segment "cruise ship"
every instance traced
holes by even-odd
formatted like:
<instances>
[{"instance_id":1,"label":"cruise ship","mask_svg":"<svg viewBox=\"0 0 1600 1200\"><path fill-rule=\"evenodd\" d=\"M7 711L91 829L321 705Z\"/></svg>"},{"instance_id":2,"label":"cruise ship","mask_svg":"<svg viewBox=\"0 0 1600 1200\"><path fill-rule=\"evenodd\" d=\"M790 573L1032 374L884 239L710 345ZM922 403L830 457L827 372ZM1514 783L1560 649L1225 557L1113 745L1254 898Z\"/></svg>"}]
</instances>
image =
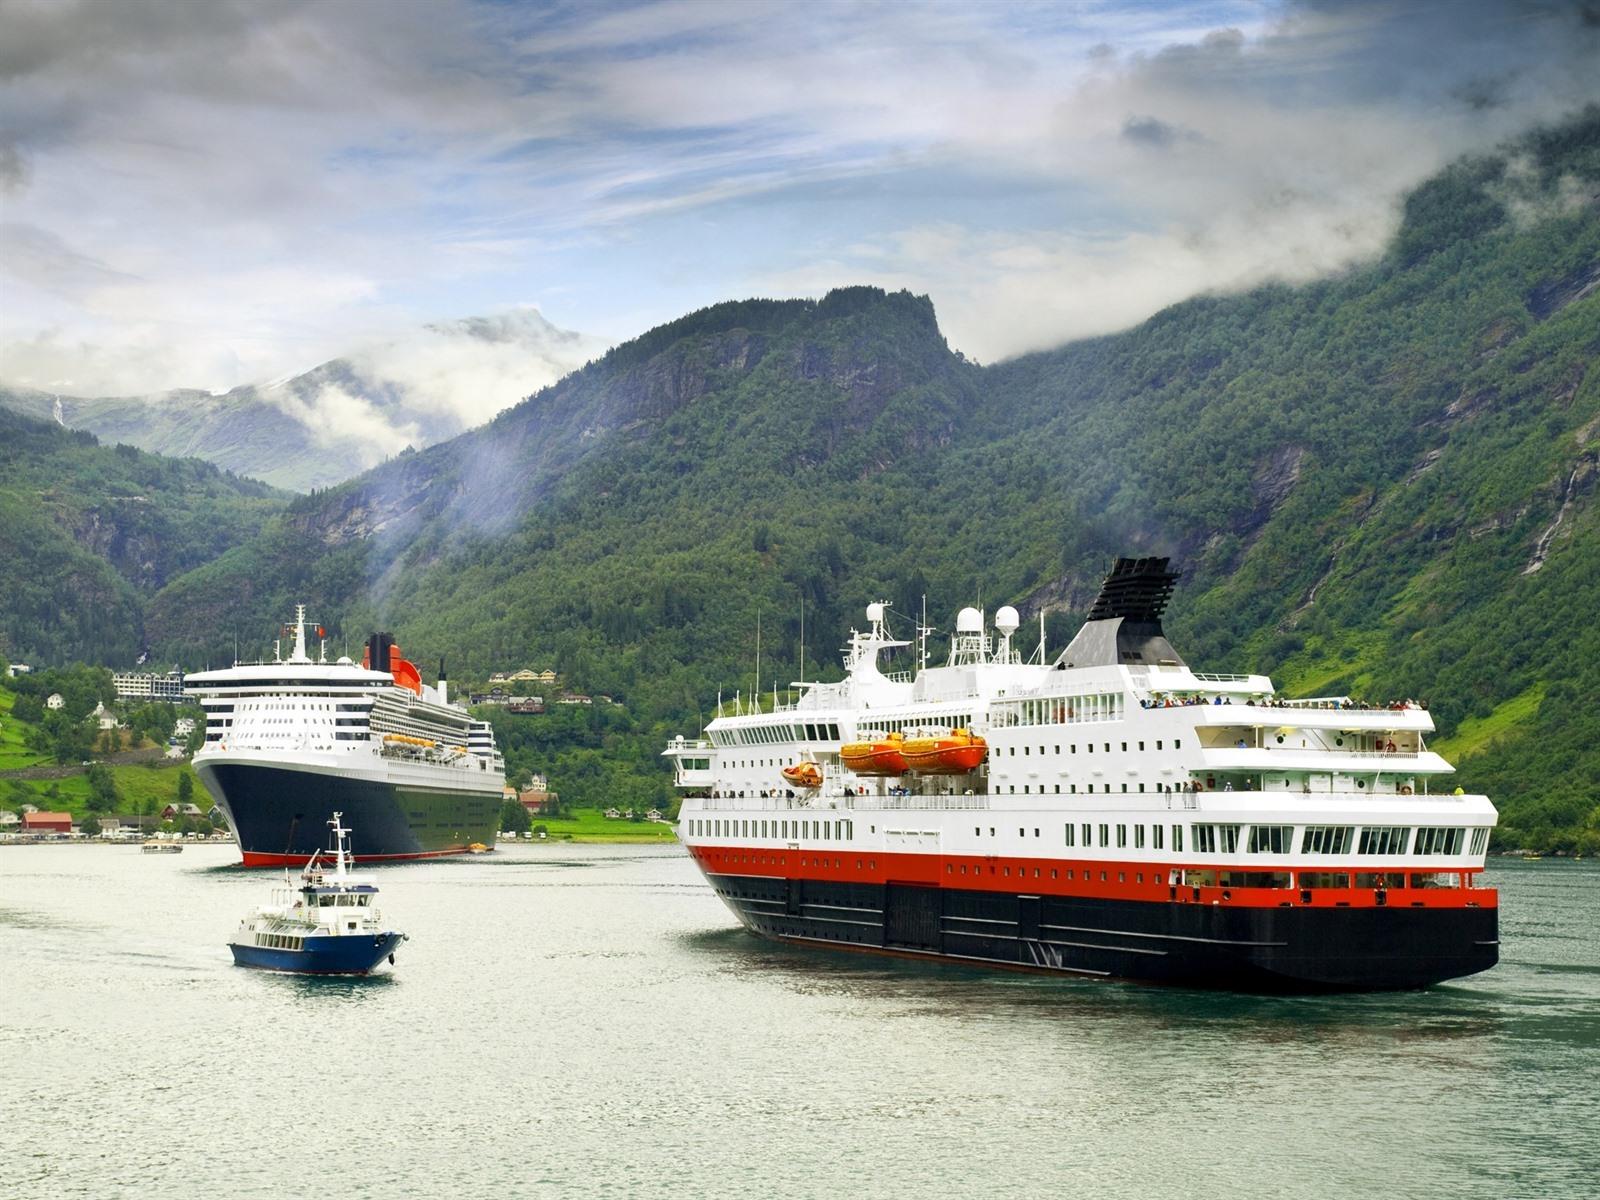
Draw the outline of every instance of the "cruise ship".
<instances>
[{"instance_id":1,"label":"cruise ship","mask_svg":"<svg viewBox=\"0 0 1600 1200\"><path fill-rule=\"evenodd\" d=\"M450 701L442 663L437 686L427 685L388 633L372 634L359 665L344 655L330 663L320 627L317 657L310 656L304 605L297 607L289 654L278 641L273 660L190 674L183 683L206 711L206 736L193 765L235 833L246 866L297 866L321 850L329 820L342 811L352 823L351 858L363 862L407 860L493 847L504 789L504 764L490 727Z\"/></svg>"},{"instance_id":2,"label":"cruise ship","mask_svg":"<svg viewBox=\"0 0 1600 1200\"><path fill-rule=\"evenodd\" d=\"M913 644L890 636L886 603L868 606L866 632L851 631L842 681L796 683L793 704L736 701L696 739L676 738L665 749L683 796L679 834L711 886L748 930L783 941L1027 970L1256 991L1384 990L1423 987L1490 968L1498 959L1497 892L1480 881L1496 810L1487 798L1450 785L1451 765L1425 744L1435 726L1425 706L1408 700L1373 706L1341 696L1284 700L1267 676L1196 672L1169 643L1160 622L1177 578L1165 558L1117 559L1081 629L1060 654L1024 659L1012 645L1020 620L1012 607L998 610L992 635L978 609L960 612L945 665L928 665L920 626L910 672L886 673L880 656Z\"/></svg>"}]
</instances>

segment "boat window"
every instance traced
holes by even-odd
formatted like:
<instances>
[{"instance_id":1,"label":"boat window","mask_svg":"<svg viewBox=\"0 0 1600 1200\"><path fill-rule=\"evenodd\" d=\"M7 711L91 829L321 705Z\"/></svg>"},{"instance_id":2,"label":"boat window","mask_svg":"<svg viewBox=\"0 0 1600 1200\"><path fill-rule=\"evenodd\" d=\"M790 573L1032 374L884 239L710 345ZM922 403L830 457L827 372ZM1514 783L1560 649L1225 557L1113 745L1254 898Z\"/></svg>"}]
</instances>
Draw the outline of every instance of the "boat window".
<instances>
[{"instance_id":1,"label":"boat window","mask_svg":"<svg viewBox=\"0 0 1600 1200\"><path fill-rule=\"evenodd\" d=\"M1082 845L1086 847L1092 846L1092 827L1090 823L1086 822L1081 824Z\"/></svg>"},{"instance_id":2,"label":"boat window","mask_svg":"<svg viewBox=\"0 0 1600 1200\"><path fill-rule=\"evenodd\" d=\"M1281 854L1289 852L1292 842L1293 827L1280 825L1252 825L1248 841L1248 851L1252 853L1268 853Z\"/></svg>"},{"instance_id":3,"label":"boat window","mask_svg":"<svg viewBox=\"0 0 1600 1200\"><path fill-rule=\"evenodd\" d=\"M1160 850L1163 848L1163 826L1158 824L1151 827L1151 844L1153 849Z\"/></svg>"},{"instance_id":4,"label":"boat window","mask_svg":"<svg viewBox=\"0 0 1600 1200\"><path fill-rule=\"evenodd\" d=\"M1406 853L1410 837L1410 827L1364 827L1361 832L1358 845L1358 853L1365 855L1398 855Z\"/></svg>"},{"instance_id":5,"label":"boat window","mask_svg":"<svg viewBox=\"0 0 1600 1200\"><path fill-rule=\"evenodd\" d=\"M1336 855L1349 853L1352 845L1354 828L1350 826L1307 826L1304 833L1301 853L1308 854Z\"/></svg>"},{"instance_id":6,"label":"boat window","mask_svg":"<svg viewBox=\"0 0 1600 1200\"><path fill-rule=\"evenodd\" d=\"M1145 827L1137 824L1134 828L1134 848L1139 849L1144 848L1145 842Z\"/></svg>"},{"instance_id":7,"label":"boat window","mask_svg":"<svg viewBox=\"0 0 1600 1200\"><path fill-rule=\"evenodd\" d=\"M1181 825L1172 825L1172 848L1174 852L1182 852L1184 849L1184 827Z\"/></svg>"},{"instance_id":8,"label":"boat window","mask_svg":"<svg viewBox=\"0 0 1600 1200\"><path fill-rule=\"evenodd\" d=\"M1109 846L1109 823L1103 823L1099 825L1099 845L1104 848Z\"/></svg>"},{"instance_id":9,"label":"boat window","mask_svg":"<svg viewBox=\"0 0 1600 1200\"><path fill-rule=\"evenodd\" d=\"M1485 852L1490 829L1486 827L1479 827L1472 830L1470 853L1474 855L1481 855Z\"/></svg>"},{"instance_id":10,"label":"boat window","mask_svg":"<svg viewBox=\"0 0 1600 1200\"><path fill-rule=\"evenodd\" d=\"M1125 848L1127 844L1127 824L1117 824L1117 841L1116 843L1118 848Z\"/></svg>"},{"instance_id":11,"label":"boat window","mask_svg":"<svg viewBox=\"0 0 1600 1200\"><path fill-rule=\"evenodd\" d=\"M1418 829L1415 850L1416 855L1460 855L1465 831L1460 828L1432 828L1424 827Z\"/></svg>"},{"instance_id":12,"label":"boat window","mask_svg":"<svg viewBox=\"0 0 1600 1200\"><path fill-rule=\"evenodd\" d=\"M1064 829L1064 845L1072 848L1075 844L1075 830L1073 824L1067 823Z\"/></svg>"}]
</instances>

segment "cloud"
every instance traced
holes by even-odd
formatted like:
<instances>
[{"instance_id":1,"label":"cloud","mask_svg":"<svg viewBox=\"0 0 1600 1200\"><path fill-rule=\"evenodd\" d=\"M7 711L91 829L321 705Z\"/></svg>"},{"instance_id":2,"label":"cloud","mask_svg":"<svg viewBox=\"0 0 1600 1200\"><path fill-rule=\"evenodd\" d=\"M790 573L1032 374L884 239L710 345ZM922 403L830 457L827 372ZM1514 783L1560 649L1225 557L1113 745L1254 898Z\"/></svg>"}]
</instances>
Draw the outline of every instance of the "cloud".
<instances>
[{"instance_id":1,"label":"cloud","mask_svg":"<svg viewBox=\"0 0 1600 1200\"><path fill-rule=\"evenodd\" d=\"M0 187L16 253L0 253L0 376L85 380L119 393L185 385L218 388L281 375L438 317L562 298L561 322L621 335L725 296L803 282L929 280L956 344L985 358L1101 330L1110 312L1132 322L1182 293L1331 268L1381 247L1403 192L1445 162L1600 97L1600 28L1593 6L1472 0L1448 4L1229 0L1157 5L810 5L694 2L590 5L411 0L364 4L64 2L8 5L0 61L5 116ZM933 256L951 243L983 264L972 281ZM447 402L466 413L469 395L502 394L496 367ZM468 365L437 347L434 395Z\"/></svg>"}]
</instances>

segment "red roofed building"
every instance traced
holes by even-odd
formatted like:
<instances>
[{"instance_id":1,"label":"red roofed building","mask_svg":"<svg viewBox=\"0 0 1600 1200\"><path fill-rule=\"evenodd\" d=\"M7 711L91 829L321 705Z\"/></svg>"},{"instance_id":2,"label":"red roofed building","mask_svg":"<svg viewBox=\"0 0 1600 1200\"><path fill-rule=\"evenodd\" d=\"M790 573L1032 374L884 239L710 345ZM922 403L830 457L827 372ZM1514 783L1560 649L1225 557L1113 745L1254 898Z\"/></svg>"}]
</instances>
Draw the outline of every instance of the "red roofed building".
<instances>
[{"instance_id":1,"label":"red roofed building","mask_svg":"<svg viewBox=\"0 0 1600 1200\"><path fill-rule=\"evenodd\" d=\"M22 829L26 832L57 832L70 834L72 829L72 819L70 813L60 812L24 812L22 819Z\"/></svg>"}]
</instances>

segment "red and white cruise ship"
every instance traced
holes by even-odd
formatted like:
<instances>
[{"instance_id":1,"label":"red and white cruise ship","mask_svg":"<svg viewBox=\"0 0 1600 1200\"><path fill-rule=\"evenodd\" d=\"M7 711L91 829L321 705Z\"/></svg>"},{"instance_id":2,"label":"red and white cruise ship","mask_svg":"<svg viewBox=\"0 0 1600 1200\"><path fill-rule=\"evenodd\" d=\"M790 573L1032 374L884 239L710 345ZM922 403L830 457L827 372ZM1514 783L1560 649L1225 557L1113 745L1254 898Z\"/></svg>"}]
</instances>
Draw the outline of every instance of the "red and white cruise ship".
<instances>
[{"instance_id":1,"label":"red and white cruise ship","mask_svg":"<svg viewBox=\"0 0 1600 1200\"><path fill-rule=\"evenodd\" d=\"M1267 676L1196 673L1171 648L1160 622L1177 577L1164 558L1118 559L1081 631L1055 659L1023 662L1011 645L1019 617L1002 607L990 636L977 609L961 611L947 664L885 675L879 654L909 644L889 636L883 603L868 607L868 632L852 632L842 681L803 684L796 704L765 710L758 704L712 720L702 740L675 739L666 750L683 794L679 833L709 882L748 929L780 940L1026 969L1256 990L1415 989L1489 968L1498 960L1497 892L1478 883L1496 811L1487 798L1449 786L1450 764L1424 744L1434 724L1419 704L1359 705L1344 697L1281 700ZM793 766L815 763L818 786L796 789ZM883 774L885 762L908 764L901 775Z\"/></svg>"}]
</instances>

